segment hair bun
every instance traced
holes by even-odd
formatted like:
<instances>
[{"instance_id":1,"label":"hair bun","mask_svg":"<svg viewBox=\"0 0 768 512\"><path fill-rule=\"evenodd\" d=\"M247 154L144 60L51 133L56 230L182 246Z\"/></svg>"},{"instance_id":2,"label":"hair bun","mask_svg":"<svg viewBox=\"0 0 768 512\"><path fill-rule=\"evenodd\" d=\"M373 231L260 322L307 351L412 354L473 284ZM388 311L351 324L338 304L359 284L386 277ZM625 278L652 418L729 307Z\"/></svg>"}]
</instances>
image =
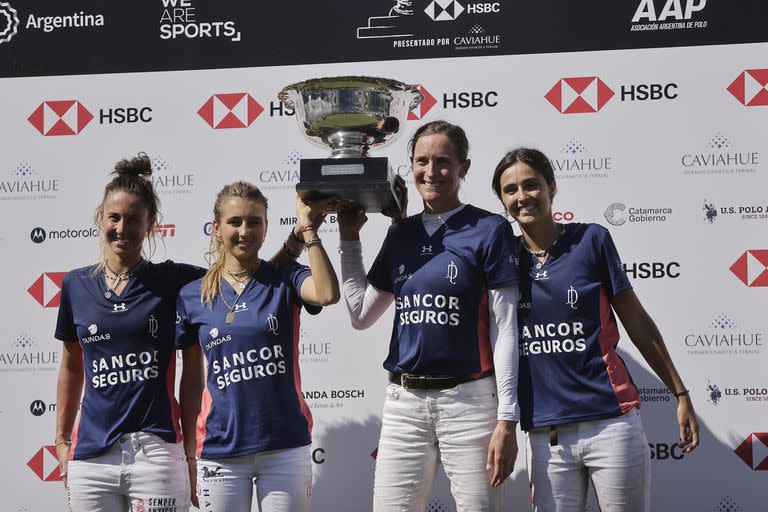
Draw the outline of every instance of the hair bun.
<instances>
[{"instance_id":1,"label":"hair bun","mask_svg":"<svg viewBox=\"0 0 768 512\"><path fill-rule=\"evenodd\" d=\"M147 154L141 151L135 158L120 160L115 166L113 174L126 176L130 175L147 177L152 174L152 166L151 161Z\"/></svg>"}]
</instances>

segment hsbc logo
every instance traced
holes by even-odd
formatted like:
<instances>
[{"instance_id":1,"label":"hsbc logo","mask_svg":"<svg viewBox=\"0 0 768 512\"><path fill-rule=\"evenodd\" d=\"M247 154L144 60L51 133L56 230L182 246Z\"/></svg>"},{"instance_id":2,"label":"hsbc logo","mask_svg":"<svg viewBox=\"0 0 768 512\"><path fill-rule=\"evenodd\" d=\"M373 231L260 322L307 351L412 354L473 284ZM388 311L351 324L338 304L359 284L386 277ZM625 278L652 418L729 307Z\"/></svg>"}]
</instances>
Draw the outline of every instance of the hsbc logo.
<instances>
[{"instance_id":1,"label":"hsbc logo","mask_svg":"<svg viewBox=\"0 0 768 512\"><path fill-rule=\"evenodd\" d=\"M605 105L616 93L597 76L589 77L573 77L560 79L548 92L545 97L561 114L593 113L602 109Z\"/></svg>"},{"instance_id":2,"label":"hsbc logo","mask_svg":"<svg viewBox=\"0 0 768 512\"><path fill-rule=\"evenodd\" d=\"M17 33L19 22L17 11L9 4L5 2L0 2L0 44L10 41L13 36Z\"/></svg>"},{"instance_id":3,"label":"hsbc logo","mask_svg":"<svg viewBox=\"0 0 768 512\"><path fill-rule=\"evenodd\" d=\"M45 101L39 105L32 114L28 117L28 121L44 136L53 136L76 135L80 133L91 121L94 117L83 104L76 100L62 100L58 101Z\"/></svg>"},{"instance_id":4,"label":"hsbc logo","mask_svg":"<svg viewBox=\"0 0 768 512\"><path fill-rule=\"evenodd\" d=\"M748 287L763 287L768 286L768 250L748 250L742 254L730 268L731 272Z\"/></svg>"},{"instance_id":5,"label":"hsbc logo","mask_svg":"<svg viewBox=\"0 0 768 512\"><path fill-rule=\"evenodd\" d=\"M419 84L418 87L419 92L423 95L424 99L418 106L408 112L407 119L410 120L420 120L435 106L437 102L436 98L427 91L423 86Z\"/></svg>"},{"instance_id":6,"label":"hsbc logo","mask_svg":"<svg viewBox=\"0 0 768 512\"><path fill-rule=\"evenodd\" d=\"M57 482L62 481L59 464L56 454L56 446L52 445L46 445L38 450L27 463L27 466L37 475L40 480L47 482Z\"/></svg>"},{"instance_id":7,"label":"hsbc logo","mask_svg":"<svg viewBox=\"0 0 768 512\"><path fill-rule=\"evenodd\" d=\"M58 307L60 303L61 288L64 277L68 272L46 272L41 275L27 290L30 295L43 307Z\"/></svg>"},{"instance_id":8,"label":"hsbc logo","mask_svg":"<svg viewBox=\"0 0 768 512\"><path fill-rule=\"evenodd\" d=\"M229 93L225 94L215 94L211 96L197 112L203 120L214 129L246 128L250 126L253 122L264 110L262 106L248 93Z\"/></svg>"},{"instance_id":9,"label":"hsbc logo","mask_svg":"<svg viewBox=\"0 0 768 512\"><path fill-rule=\"evenodd\" d=\"M768 433L751 433L734 451L739 458L753 470L768 470Z\"/></svg>"},{"instance_id":10,"label":"hsbc logo","mask_svg":"<svg viewBox=\"0 0 768 512\"><path fill-rule=\"evenodd\" d=\"M434 21L451 21L456 19L466 9L456 0L434 0L428 4L424 12Z\"/></svg>"},{"instance_id":11,"label":"hsbc logo","mask_svg":"<svg viewBox=\"0 0 768 512\"><path fill-rule=\"evenodd\" d=\"M745 106L749 107L758 106L768 106L768 69L750 69L744 71L738 75L736 79L728 86L727 90L740 102Z\"/></svg>"}]
</instances>

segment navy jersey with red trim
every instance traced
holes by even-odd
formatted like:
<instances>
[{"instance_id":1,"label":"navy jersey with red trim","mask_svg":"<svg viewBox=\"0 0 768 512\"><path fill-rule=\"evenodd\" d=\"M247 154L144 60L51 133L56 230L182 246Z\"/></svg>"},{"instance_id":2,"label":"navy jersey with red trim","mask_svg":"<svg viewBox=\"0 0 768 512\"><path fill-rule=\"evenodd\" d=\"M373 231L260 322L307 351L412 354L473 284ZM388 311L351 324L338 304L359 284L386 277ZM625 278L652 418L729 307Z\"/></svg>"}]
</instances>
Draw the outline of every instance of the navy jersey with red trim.
<instances>
[{"instance_id":1,"label":"navy jersey with red trim","mask_svg":"<svg viewBox=\"0 0 768 512\"><path fill-rule=\"evenodd\" d=\"M489 337L489 309L486 291L518 284L518 271L514 261L511 226L503 217L466 204L462 209L452 215L431 236L425 231L421 215L412 216L390 227L384 242L368 274L368 281L378 289L392 293L395 298L395 313L389 351L383 367L389 371L431 375L462 376L494 368Z\"/></svg>"},{"instance_id":2,"label":"navy jersey with red trim","mask_svg":"<svg viewBox=\"0 0 768 512\"><path fill-rule=\"evenodd\" d=\"M63 280L55 337L64 342L79 341L82 348L84 369L84 385L81 410L73 428L70 458L85 459L105 453L123 434L141 431L153 433L168 442L180 442L179 407L174 395L175 373L174 326L176 318L175 305L179 291L183 285L201 276L205 271L198 267L166 261L156 264L149 262L129 281L120 295L107 298L104 273L94 275L92 267L79 268L68 273Z\"/></svg>"},{"instance_id":3,"label":"navy jersey with red trim","mask_svg":"<svg viewBox=\"0 0 768 512\"><path fill-rule=\"evenodd\" d=\"M521 278L518 318L520 329L520 374L518 391L521 410L521 429L528 429L618 416L640 405L639 394L622 359L615 350L619 337L618 327L610 302L615 295L631 287L610 234L604 227L594 224L571 223L564 226L564 232L552 247L543 265L522 246L521 237L516 238Z\"/></svg>"},{"instance_id":4,"label":"navy jersey with red trim","mask_svg":"<svg viewBox=\"0 0 768 512\"><path fill-rule=\"evenodd\" d=\"M197 455L206 458L225 458L308 445L311 441L312 417L301 393L301 381L298 360L299 318L301 305L300 289L303 282L310 274L309 268L295 263L279 264L263 261L238 297L227 281L221 282L221 295L214 300L212 308L200 302L201 279L182 288L178 301L177 348L184 348L199 342L206 360L206 379L200 415L197 422ZM233 323L226 323L227 312L234 305Z\"/></svg>"}]
</instances>

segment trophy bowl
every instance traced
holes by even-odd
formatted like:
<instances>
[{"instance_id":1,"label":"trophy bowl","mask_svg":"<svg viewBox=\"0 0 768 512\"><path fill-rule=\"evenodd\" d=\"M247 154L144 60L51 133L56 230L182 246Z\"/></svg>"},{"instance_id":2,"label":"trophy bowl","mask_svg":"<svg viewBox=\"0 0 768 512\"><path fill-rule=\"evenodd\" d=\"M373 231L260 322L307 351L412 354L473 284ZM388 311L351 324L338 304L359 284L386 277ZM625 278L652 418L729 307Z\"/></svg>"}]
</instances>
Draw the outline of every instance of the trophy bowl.
<instances>
[{"instance_id":1,"label":"trophy bowl","mask_svg":"<svg viewBox=\"0 0 768 512\"><path fill-rule=\"evenodd\" d=\"M356 76L344 76L312 79L284 87L277 97L286 105L294 110L306 136L313 145L332 149L329 157L324 159L300 159L300 178L297 189L302 199L309 200L320 197L337 196L345 200L348 207L364 208L367 212L400 211L400 205L394 185L395 177L387 159L382 157L368 157L369 148L381 148L393 142L399 134L408 112L424 99L416 86L388 79Z\"/></svg>"}]
</instances>

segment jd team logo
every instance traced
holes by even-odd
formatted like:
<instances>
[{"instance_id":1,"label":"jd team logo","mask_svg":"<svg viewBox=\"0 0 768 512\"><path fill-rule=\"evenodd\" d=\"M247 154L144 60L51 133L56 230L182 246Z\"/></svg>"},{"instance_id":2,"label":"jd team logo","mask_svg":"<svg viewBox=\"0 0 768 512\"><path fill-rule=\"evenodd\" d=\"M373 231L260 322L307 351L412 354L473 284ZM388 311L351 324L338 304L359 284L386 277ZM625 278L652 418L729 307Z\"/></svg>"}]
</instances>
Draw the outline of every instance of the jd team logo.
<instances>
[{"instance_id":1,"label":"jd team logo","mask_svg":"<svg viewBox=\"0 0 768 512\"><path fill-rule=\"evenodd\" d=\"M768 286L768 250L748 250L742 254L730 268L730 271L740 279L743 283L749 287L763 287Z\"/></svg>"},{"instance_id":2,"label":"jd team logo","mask_svg":"<svg viewBox=\"0 0 768 512\"><path fill-rule=\"evenodd\" d=\"M752 470L768 470L768 433L751 433L734 451Z\"/></svg>"},{"instance_id":3,"label":"jd team logo","mask_svg":"<svg viewBox=\"0 0 768 512\"><path fill-rule=\"evenodd\" d=\"M415 109L409 111L407 117L408 120L420 120L435 106L437 102L436 98L432 95L419 83L418 88L419 92L423 95L424 99Z\"/></svg>"},{"instance_id":4,"label":"jd team logo","mask_svg":"<svg viewBox=\"0 0 768 512\"><path fill-rule=\"evenodd\" d=\"M63 480L56 454L56 446L52 445L46 445L38 450L34 456L27 462L27 466L42 480L46 482L58 482Z\"/></svg>"},{"instance_id":5,"label":"jd team logo","mask_svg":"<svg viewBox=\"0 0 768 512\"><path fill-rule=\"evenodd\" d=\"M30 295L43 307L58 307L60 303L61 288L64 277L68 272L46 272L41 275L27 290Z\"/></svg>"},{"instance_id":6,"label":"jd team logo","mask_svg":"<svg viewBox=\"0 0 768 512\"><path fill-rule=\"evenodd\" d=\"M0 44L11 41L10 40L17 32L19 21L16 10L8 3L0 1Z\"/></svg>"},{"instance_id":7,"label":"jd team logo","mask_svg":"<svg viewBox=\"0 0 768 512\"><path fill-rule=\"evenodd\" d=\"M597 76L589 77L573 77L560 79L544 97L562 114L591 113L599 111L616 93Z\"/></svg>"},{"instance_id":8,"label":"jd team logo","mask_svg":"<svg viewBox=\"0 0 768 512\"><path fill-rule=\"evenodd\" d=\"M768 69L750 69L744 71L728 86L727 90L738 100L744 105L748 107L757 106L768 106Z\"/></svg>"},{"instance_id":9,"label":"jd team logo","mask_svg":"<svg viewBox=\"0 0 768 512\"><path fill-rule=\"evenodd\" d=\"M215 94L209 98L203 106L198 110L198 113L213 129L245 128L250 126L253 122L264 110L262 106L248 93L228 93L226 94Z\"/></svg>"},{"instance_id":10,"label":"jd team logo","mask_svg":"<svg viewBox=\"0 0 768 512\"><path fill-rule=\"evenodd\" d=\"M45 101L39 105L37 109L28 117L28 120L43 136L77 135L87 126L94 117L86 108L83 104L76 100L62 100L60 101Z\"/></svg>"}]
</instances>

